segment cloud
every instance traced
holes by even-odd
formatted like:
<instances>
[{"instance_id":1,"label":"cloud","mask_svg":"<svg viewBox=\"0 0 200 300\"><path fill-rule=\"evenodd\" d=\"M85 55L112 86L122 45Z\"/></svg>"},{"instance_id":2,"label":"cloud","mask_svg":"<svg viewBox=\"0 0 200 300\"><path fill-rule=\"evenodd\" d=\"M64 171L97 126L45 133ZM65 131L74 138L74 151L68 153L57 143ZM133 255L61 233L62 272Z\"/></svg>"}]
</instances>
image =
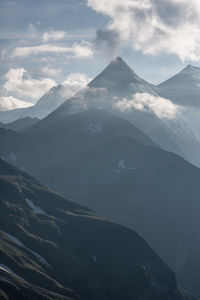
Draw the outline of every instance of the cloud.
<instances>
[{"instance_id":1,"label":"cloud","mask_svg":"<svg viewBox=\"0 0 200 300\"><path fill-rule=\"evenodd\" d=\"M68 34L64 31L47 31L49 32L44 32L43 35L43 40L45 43L51 41L51 40L54 41L60 40L64 39L67 35Z\"/></svg>"},{"instance_id":2,"label":"cloud","mask_svg":"<svg viewBox=\"0 0 200 300\"><path fill-rule=\"evenodd\" d=\"M21 96L25 96L30 98L35 99L39 98L51 88L56 85L55 81L49 78L45 78L37 79L32 78L24 68L19 68L15 69L10 69L5 75L6 81L4 85L4 88L8 94L8 92L13 92Z\"/></svg>"},{"instance_id":3,"label":"cloud","mask_svg":"<svg viewBox=\"0 0 200 300\"><path fill-rule=\"evenodd\" d=\"M50 68L48 65L43 67L40 69L40 72L43 74L51 77L51 76L53 77L58 75L61 71L61 69Z\"/></svg>"},{"instance_id":4,"label":"cloud","mask_svg":"<svg viewBox=\"0 0 200 300\"><path fill-rule=\"evenodd\" d=\"M28 107L32 106L33 104L26 101L23 101L11 96L3 96L1 97L0 98L0 111L12 110L14 109Z\"/></svg>"},{"instance_id":5,"label":"cloud","mask_svg":"<svg viewBox=\"0 0 200 300\"><path fill-rule=\"evenodd\" d=\"M116 30L106 29L98 29L96 32L96 38L95 43L96 49L100 50L103 49L103 51L106 51L108 56L112 56L110 57L112 58L117 55L119 49L121 44L120 39L120 37L117 31Z\"/></svg>"},{"instance_id":6,"label":"cloud","mask_svg":"<svg viewBox=\"0 0 200 300\"><path fill-rule=\"evenodd\" d=\"M89 87L88 85L87 90L87 92L94 94L98 94L101 93L101 95L106 95L108 91L106 87Z\"/></svg>"},{"instance_id":7,"label":"cloud","mask_svg":"<svg viewBox=\"0 0 200 300\"><path fill-rule=\"evenodd\" d=\"M72 73L70 74L69 74L65 81L62 84L62 85L67 86L71 85L76 86L80 86L82 87L87 85L90 80L90 79L86 74L82 73Z\"/></svg>"},{"instance_id":8,"label":"cloud","mask_svg":"<svg viewBox=\"0 0 200 300\"><path fill-rule=\"evenodd\" d=\"M182 61L186 60L199 61L200 57L200 0L170 0L166 1L154 0L95 0L88 0L88 6L97 12L110 17L110 21L105 29L97 32L97 40L103 44L107 43L107 47L109 47L110 51L122 45L124 46L132 44L133 49L142 51L144 54L153 55L157 55L161 53L177 54Z\"/></svg>"},{"instance_id":9,"label":"cloud","mask_svg":"<svg viewBox=\"0 0 200 300\"><path fill-rule=\"evenodd\" d=\"M60 91L60 93L61 97L66 98L66 99L70 97L80 90L81 89L86 86L91 79L85 74L81 73L72 73L70 74L69 74L65 81L62 83L63 87Z\"/></svg>"},{"instance_id":10,"label":"cloud","mask_svg":"<svg viewBox=\"0 0 200 300\"><path fill-rule=\"evenodd\" d=\"M13 58L18 57L24 58L32 55L47 54L47 53L56 54L66 54L72 57L79 58L85 58L92 57L93 53L91 48L89 44L87 43L78 44L74 43L72 47L68 47L52 44L46 44L37 46L27 47L18 47L14 49L11 55Z\"/></svg>"},{"instance_id":11,"label":"cloud","mask_svg":"<svg viewBox=\"0 0 200 300\"><path fill-rule=\"evenodd\" d=\"M135 93L130 100L126 99L126 98L114 104L114 108L122 112L130 111L134 109L141 111L149 112L153 113L160 119L175 119L177 115L183 108L180 106L173 104L170 100L157 96L151 95L147 93Z\"/></svg>"}]
</instances>

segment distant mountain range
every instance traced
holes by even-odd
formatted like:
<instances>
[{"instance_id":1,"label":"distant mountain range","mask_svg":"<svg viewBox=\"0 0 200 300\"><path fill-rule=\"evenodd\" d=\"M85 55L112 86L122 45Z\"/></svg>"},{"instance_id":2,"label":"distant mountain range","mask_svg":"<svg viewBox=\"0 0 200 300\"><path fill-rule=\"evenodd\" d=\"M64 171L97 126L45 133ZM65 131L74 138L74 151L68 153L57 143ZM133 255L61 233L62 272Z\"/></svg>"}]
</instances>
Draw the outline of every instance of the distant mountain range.
<instances>
[{"instance_id":1,"label":"distant mountain range","mask_svg":"<svg viewBox=\"0 0 200 300\"><path fill-rule=\"evenodd\" d=\"M27 108L23 108L5 111L0 111L0 121L4 123L11 123L17 120L18 119L23 119L28 117L33 118L41 119L45 117L61 105L66 99L63 94L65 90L65 89L62 85L58 85L58 86L52 88L44 95L39 99L35 105Z\"/></svg>"},{"instance_id":2,"label":"distant mountain range","mask_svg":"<svg viewBox=\"0 0 200 300\"><path fill-rule=\"evenodd\" d=\"M159 111L161 104L161 109L165 111L168 108L162 108L161 100L152 87L153 86L142 79L119 57L118 57L100 74L78 93L66 101L55 111L47 117L49 122L53 122L53 119L63 118L67 114L79 112L89 108L101 109L112 112L120 117L130 121L144 132L157 144L165 150L174 152L182 156L194 164L200 165L200 160L199 155L200 145L195 136L185 123L179 118L166 118L159 117L145 104L143 105L143 109L140 109L140 103L127 108L127 109L120 108L120 103L132 101L135 96L140 99L146 99L152 105L151 101L154 101L153 106L158 108ZM58 99L58 90L62 88L60 86L42 98L43 99L42 103L52 103L54 99ZM62 101L64 98L62 94Z\"/></svg>"},{"instance_id":3,"label":"distant mountain range","mask_svg":"<svg viewBox=\"0 0 200 300\"><path fill-rule=\"evenodd\" d=\"M50 299L55 300L59 299L106 300L138 299L155 300L165 299L178 300L194 300L197 299L180 290L177 286L175 277L173 273L148 245L148 244L133 231L100 217L90 210L69 201L65 198L47 189L25 173L0 160L0 234L1 238L0 251L0 299L6 299L24 300L31 299Z\"/></svg>"},{"instance_id":4,"label":"distant mountain range","mask_svg":"<svg viewBox=\"0 0 200 300\"><path fill-rule=\"evenodd\" d=\"M160 109L164 112L169 108L162 107L162 101L156 92L158 89L141 78L118 56L109 66L83 89L74 96L66 101L65 93L65 89L61 84L53 88L46 94L33 106L29 108L15 110L4 112L0 112L0 122L9 123L17 119L28 117L42 119L59 107L56 114L69 113L75 111L80 111L90 107L107 110L117 115L130 121L144 132L157 144L165 150L174 152L182 156L194 164L200 166L199 152L200 148L200 143L187 125L180 117L174 118L159 117L152 109L157 107L158 114ZM133 97L137 97L136 101L145 100L141 110L141 103L134 104ZM125 101L125 109L119 105L123 105L123 101Z\"/></svg>"}]
</instances>

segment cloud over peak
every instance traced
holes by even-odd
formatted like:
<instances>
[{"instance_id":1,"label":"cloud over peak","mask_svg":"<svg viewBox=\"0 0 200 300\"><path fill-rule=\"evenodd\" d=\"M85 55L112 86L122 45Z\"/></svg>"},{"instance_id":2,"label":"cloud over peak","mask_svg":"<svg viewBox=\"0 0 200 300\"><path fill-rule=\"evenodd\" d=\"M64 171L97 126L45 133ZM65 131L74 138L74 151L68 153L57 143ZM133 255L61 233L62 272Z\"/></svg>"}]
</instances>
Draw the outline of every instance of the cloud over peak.
<instances>
[{"instance_id":1,"label":"cloud over peak","mask_svg":"<svg viewBox=\"0 0 200 300\"><path fill-rule=\"evenodd\" d=\"M88 6L89 6L96 11L110 17L110 21L105 30L97 31L97 38L99 43L106 44L112 50L119 46L130 44L135 50L139 50L148 55L157 55L161 53L177 54L182 61L187 60L200 61L200 1L196 0L170 0L166 1L154 0L96 0L88 0ZM118 41L117 43L116 37L118 37Z\"/></svg>"}]
</instances>

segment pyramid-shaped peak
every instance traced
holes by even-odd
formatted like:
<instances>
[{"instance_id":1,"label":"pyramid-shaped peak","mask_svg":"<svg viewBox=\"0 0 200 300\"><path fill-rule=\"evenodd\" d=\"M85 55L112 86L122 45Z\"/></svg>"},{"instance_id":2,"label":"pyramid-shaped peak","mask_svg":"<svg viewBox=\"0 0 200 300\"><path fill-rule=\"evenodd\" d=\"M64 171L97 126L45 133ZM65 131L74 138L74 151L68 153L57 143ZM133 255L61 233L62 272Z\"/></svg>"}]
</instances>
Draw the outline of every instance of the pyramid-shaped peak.
<instances>
[{"instance_id":1,"label":"pyramid-shaped peak","mask_svg":"<svg viewBox=\"0 0 200 300\"><path fill-rule=\"evenodd\" d=\"M196 69L196 67L190 64L188 64L185 69L186 70L191 70Z\"/></svg>"},{"instance_id":2,"label":"pyramid-shaped peak","mask_svg":"<svg viewBox=\"0 0 200 300\"><path fill-rule=\"evenodd\" d=\"M194 67L195 66L193 66L190 64L188 64L186 68L186 69L190 69Z\"/></svg>"},{"instance_id":3,"label":"pyramid-shaped peak","mask_svg":"<svg viewBox=\"0 0 200 300\"><path fill-rule=\"evenodd\" d=\"M112 61L111 62L108 66L108 67L112 67L114 66L120 68L127 68L127 70L131 70L133 71L125 61L119 56L117 57Z\"/></svg>"},{"instance_id":4,"label":"pyramid-shaped peak","mask_svg":"<svg viewBox=\"0 0 200 300\"><path fill-rule=\"evenodd\" d=\"M119 56L117 56L114 60L115 62L122 63L126 64L123 59Z\"/></svg>"},{"instance_id":5,"label":"pyramid-shaped peak","mask_svg":"<svg viewBox=\"0 0 200 300\"><path fill-rule=\"evenodd\" d=\"M118 86L125 85L125 86L133 82L137 81L141 81L140 77L135 73L121 57L116 57L96 78L89 83L90 88L91 87L106 86L106 85L113 86Z\"/></svg>"},{"instance_id":6,"label":"pyramid-shaped peak","mask_svg":"<svg viewBox=\"0 0 200 300\"><path fill-rule=\"evenodd\" d=\"M123 59L119 56L118 57L117 55L116 60L120 61L123 61Z\"/></svg>"},{"instance_id":7,"label":"pyramid-shaped peak","mask_svg":"<svg viewBox=\"0 0 200 300\"><path fill-rule=\"evenodd\" d=\"M189 64L181 71L184 72L191 72L198 71L199 73L200 69L200 68L196 66L194 66L190 64Z\"/></svg>"}]
</instances>

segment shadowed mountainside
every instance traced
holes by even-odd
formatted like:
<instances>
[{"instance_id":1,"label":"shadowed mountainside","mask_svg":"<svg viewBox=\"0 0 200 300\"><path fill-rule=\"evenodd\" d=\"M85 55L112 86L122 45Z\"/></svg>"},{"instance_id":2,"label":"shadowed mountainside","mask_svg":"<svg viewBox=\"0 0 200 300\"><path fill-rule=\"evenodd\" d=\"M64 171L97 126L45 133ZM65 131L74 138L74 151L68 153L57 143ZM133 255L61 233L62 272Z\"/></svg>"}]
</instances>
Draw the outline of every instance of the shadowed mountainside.
<instances>
[{"instance_id":1,"label":"shadowed mountainside","mask_svg":"<svg viewBox=\"0 0 200 300\"><path fill-rule=\"evenodd\" d=\"M159 299L186 300L194 300L194 298L177 289L175 277L173 273L151 249L135 232L100 217L88 209L68 201L67 199L49 190L28 175L0 160L0 233L1 237L0 254L0 291L1 299L27 299L106 299L141 299L154 300Z\"/></svg>"}]
</instances>

